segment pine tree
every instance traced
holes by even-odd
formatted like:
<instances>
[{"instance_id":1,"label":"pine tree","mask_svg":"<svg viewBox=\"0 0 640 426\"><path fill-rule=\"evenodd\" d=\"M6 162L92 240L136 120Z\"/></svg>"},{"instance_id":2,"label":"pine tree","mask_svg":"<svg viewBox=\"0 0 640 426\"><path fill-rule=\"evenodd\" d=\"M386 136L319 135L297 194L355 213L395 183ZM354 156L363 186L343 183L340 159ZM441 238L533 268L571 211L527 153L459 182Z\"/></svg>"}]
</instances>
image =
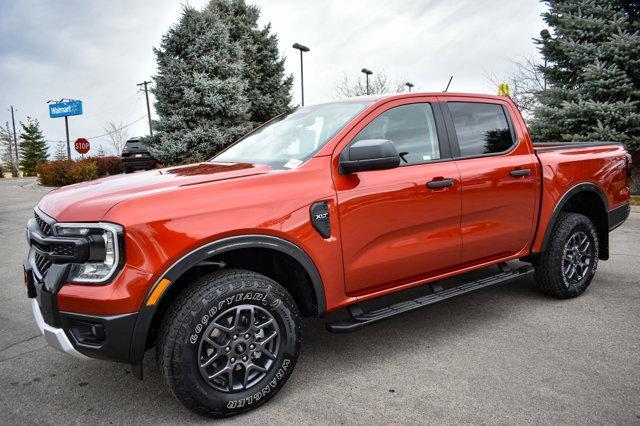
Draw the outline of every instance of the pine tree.
<instances>
[{"instance_id":1,"label":"pine tree","mask_svg":"<svg viewBox=\"0 0 640 426\"><path fill-rule=\"evenodd\" d=\"M154 50L158 64L158 73L154 78L155 86L152 90L156 99L155 105L158 119L155 124L156 136L145 140L154 156L164 163L182 163L205 160L244 134L254 126L290 109L292 77L284 75L284 60L279 56L276 37L270 33L270 26L258 28L259 8L247 5L243 0L211 0L207 7L200 11L186 5L178 23L166 33L159 48Z\"/></svg>"},{"instance_id":2,"label":"pine tree","mask_svg":"<svg viewBox=\"0 0 640 426\"><path fill-rule=\"evenodd\" d=\"M633 16L638 10L628 0L544 0L549 6L549 10L542 15L552 32L537 41L548 64L540 68L546 78L547 88L539 93L540 106L535 111L535 117L531 126L535 138L539 140L603 140L624 142L631 151L640 150L640 22Z\"/></svg>"},{"instance_id":3,"label":"pine tree","mask_svg":"<svg viewBox=\"0 0 640 426\"><path fill-rule=\"evenodd\" d=\"M189 6L184 6L183 13L178 23L165 34L159 49L154 49L158 64L158 74L154 77L155 85L153 92L156 98L155 107L159 118L155 126L159 136L146 141L155 157L163 163L181 163L201 161L250 130L248 104L245 94L246 84L242 77L242 53L238 44L230 40L228 29L222 18L208 10L198 11Z\"/></svg>"},{"instance_id":4,"label":"pine tree","mask_svg":"<svg viewBox=\"0 0 640 426\"><path fill-rule=\"evenodd\" d=\"M22 122L20 124L22 128L19 147L20 151L20 166L22 167L24 176L36 176L36 166L41 163L47 162L48 156L48 149L47 144L40 129L38 120L28 117L26 124Z\"/></svg>"},{"instance_id":5,"label":"pine tree","mask_svg":"<svg viewBox=\"0 0 640 426\"><path fill-rule=\"evenodd\" d=\"M244 65L243 70L243 79L248 83L245 93L250 104L249 111L253 126L267 121L275 116L290 110L291 92L293 81L293 75L285 76L285 59L280 55L277 36L271 33L271 23L262 28L257 24L260 16L260 7L246 4L245 0L211 0L206 9L225 18L231 40L238 43L242 51Z\"/></svg>"}]
</instances>

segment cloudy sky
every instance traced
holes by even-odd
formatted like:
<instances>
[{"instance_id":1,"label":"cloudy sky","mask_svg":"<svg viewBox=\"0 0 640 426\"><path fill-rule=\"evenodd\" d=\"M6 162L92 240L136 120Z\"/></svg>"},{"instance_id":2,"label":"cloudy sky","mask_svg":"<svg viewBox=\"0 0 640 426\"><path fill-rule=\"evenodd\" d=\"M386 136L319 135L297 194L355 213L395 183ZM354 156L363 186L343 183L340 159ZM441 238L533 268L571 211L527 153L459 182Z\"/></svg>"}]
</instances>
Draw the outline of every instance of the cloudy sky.
<instances>
[{"instance_id":1,"label":"cloudy sky","mask_svg":"<svg viewBox=\"0 0 640 426\"><path fill-rule=\"evenodd\" d=\"M545 26L540 15L546 8L536 0L414 0L392 1L358 0L266 0L253 2L261 7L263 24L270 21L279 38L281 51L287 59L287 71L296 77L294 101L299 103L299 53L290 47L296 41L312 48L305 56L305 99L307 103L319 102L333 98L333 86L346 74L357 79L362 67L385 72L393 78L411 81L422 91L441 91L451 74L455 76L450 91L493 92L487 80L487 74L508 75L511 60L538 53L531 41ZM103 134L106 123L112 121L125 125L138 120L127 128L129 137L148 133L144 95L138 92L136 84L151 77L157 71L152 47L159 45L162 36L177 19L186 1L166 0L120 0L98 1L76 0L0 0L0 123L10 120L9 105L17 107L16 120L23 120L28 116L39 119L48 141L65 140L64 119L49 119L46 100L68 98L82 99L85 115L70 118L70 136L72 141L79 137L90 138ZM108 150L108 137L102 136L91 139L92 150L102 143ZM200 8L207 0L189 0L188 4Z\"/></svg>"}]
</instances>

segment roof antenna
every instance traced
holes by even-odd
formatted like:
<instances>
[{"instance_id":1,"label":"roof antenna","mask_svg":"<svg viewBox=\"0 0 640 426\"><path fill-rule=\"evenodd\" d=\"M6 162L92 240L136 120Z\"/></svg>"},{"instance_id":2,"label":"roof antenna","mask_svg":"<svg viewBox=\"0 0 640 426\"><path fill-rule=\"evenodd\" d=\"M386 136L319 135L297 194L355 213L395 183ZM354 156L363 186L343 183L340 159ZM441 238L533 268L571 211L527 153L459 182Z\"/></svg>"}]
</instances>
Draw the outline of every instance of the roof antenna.
<instances>
[{"instance_id":1,"label":"roof antenna","mask_svg":"<svg viewBox=\"0 0 640 426\"><path fill-rule=\"evenodd\" d=\"M444 90L444 92L447 92L453 78L453 74L450 78L446 87Z\"/></svg>"}]
</instances>

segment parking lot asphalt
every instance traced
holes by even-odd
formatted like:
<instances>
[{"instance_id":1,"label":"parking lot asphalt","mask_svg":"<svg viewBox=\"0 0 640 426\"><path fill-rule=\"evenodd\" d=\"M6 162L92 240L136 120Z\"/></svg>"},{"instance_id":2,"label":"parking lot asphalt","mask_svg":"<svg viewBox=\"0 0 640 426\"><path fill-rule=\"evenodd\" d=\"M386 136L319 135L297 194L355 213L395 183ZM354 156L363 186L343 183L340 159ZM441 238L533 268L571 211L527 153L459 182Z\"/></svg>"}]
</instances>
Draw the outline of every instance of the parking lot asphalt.
<instances>
[{"instance_id":1,"label":"parking lot asphalt","mask_svg":"<svg viewBox=\"0 0 640 426\"><path fill-rule=\"evenodd\" d=\"M503 423L640 424L640 208L634 207L628 221L611 235L611 260L600 263L595 279L583 297L562 301L541 295L528 279L454 298L350 335L334 335L325 331L323 320L305 320L302 353L293 375L282 391L264 406L245 415L225 420L230 423L303 423L356 424ZM36 328L22 281L21 263L28 249L23 230L35 204L49 189L38 186L33 179L0 179L0 424L79 424L202 423L211 421L193 415L172 399L162 383L152 350L145 357L145 381L136 380L125 365L95 360L78 361L49 347Z\"/></svg>"}]
</instances>

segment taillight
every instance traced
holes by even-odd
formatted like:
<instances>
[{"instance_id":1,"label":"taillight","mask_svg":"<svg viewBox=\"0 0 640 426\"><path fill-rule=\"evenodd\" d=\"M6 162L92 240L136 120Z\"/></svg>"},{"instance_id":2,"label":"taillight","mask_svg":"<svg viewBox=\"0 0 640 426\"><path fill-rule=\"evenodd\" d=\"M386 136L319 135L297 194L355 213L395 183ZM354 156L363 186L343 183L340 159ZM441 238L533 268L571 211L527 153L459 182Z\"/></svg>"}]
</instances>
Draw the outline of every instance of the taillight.
<instances>
[{"instance_id":1,"label":"taillight","mask_svg":"<svg viewBox=\"0 0 640 426\"><path fill-rule=\"evenodd\" d=\"M633 172L633 159L631 155L632 154L626 153L626 176L627 186L629 186L630 185Z\"/></svg>"}]
</instances>

